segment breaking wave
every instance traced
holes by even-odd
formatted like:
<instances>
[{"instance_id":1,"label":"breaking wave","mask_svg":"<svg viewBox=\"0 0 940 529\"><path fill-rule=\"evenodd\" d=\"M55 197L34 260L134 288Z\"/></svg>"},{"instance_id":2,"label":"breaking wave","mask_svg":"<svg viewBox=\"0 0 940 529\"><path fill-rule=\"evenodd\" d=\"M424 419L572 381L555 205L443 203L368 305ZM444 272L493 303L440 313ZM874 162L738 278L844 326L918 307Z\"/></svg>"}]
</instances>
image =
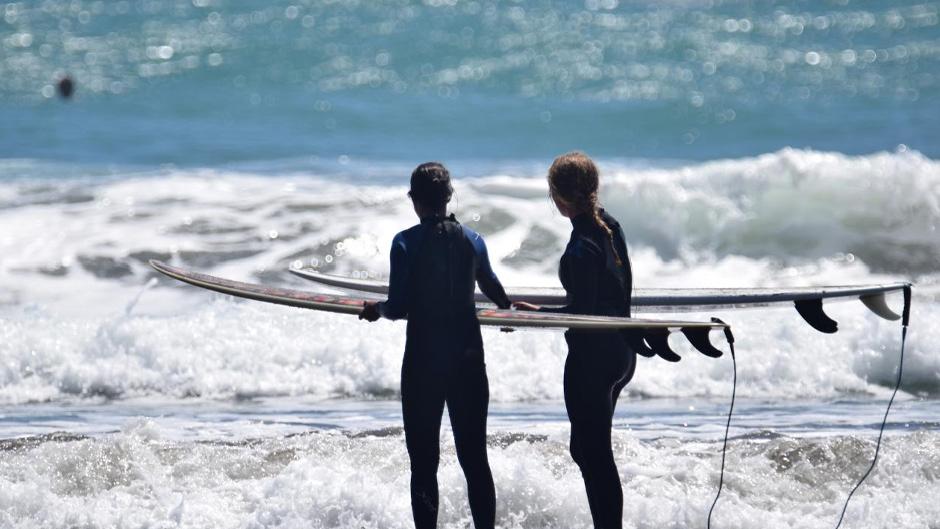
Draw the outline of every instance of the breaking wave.
<instances>
[{"instance_id":1,"label":"breaking wave","mask_svg":"<svg viewBox=\"0 0 940 529\"><path fill-rule=\"evenodd\" d=\"M378 171L367 185L350 185L345 174L271 176L218 170L53 178L48 164L7 161L0 186L0 223L11 228L0 237L0 335L4 364L0 370L0 400L13 403L81 396L122 397L155 394L225 398L257 395L396 396L403 326L386 321L368 328L349 318L223 299L155 276L145 262L153 257L228 277L313 288L285 271L297 264L343 274L382 276L387 272L387 249L394 234L414 221L395 167ZM880 153L862 157L790 149L754 158L669 167L651 167L612 161L601 164L605 174L604 202L625 225L638 286L746 286L864 283L917 279L906 387L914 393L940 392L940 365L934 348L940 337L931 322L939 316L936 258L940 253L940 164L915 152ZM724 314L740 335L742 394L781 398L881 391L893 381L898 341L897 326L869 315L860 304L846 303L828 309L843 324L837 336L818 335L787 308ZM486 236L495 267L506 284L556 284L555 269L568 232L566 221L551 210L540 174L518 168L460 179L454 206L463 220ZM487 352L494 399L508 401L559 399L565 347L558 332L487 333ZM636 396L725 396L731 364L703 358L677 339L673 346L687 358L675 367L642 363L629 391Z\"/></svg>"}]
</instances>

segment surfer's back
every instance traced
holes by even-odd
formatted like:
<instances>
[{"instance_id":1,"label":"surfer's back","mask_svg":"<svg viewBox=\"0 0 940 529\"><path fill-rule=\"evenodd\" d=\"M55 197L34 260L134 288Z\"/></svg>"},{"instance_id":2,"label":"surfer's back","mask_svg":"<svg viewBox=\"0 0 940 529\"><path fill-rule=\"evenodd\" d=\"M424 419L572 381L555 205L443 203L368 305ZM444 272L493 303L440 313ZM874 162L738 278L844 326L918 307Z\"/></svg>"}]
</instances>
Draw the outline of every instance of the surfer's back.
<instances>
[{"instance_id":1,"label":"surfer's back","mask_svg":"<svg viewBox=\"0 0 940 529\"><path fill-rule=\"evenodd\" d=\"M471 229L461 225L453 215L447 217L427 217L420 223L398 233L393 240L390 257L391 267L389 297L383 308L383 315L391 319L419 317L431 317L445 308L449 311L459 310L473 312L475 307L473 302L474 284L478 282L482 291L497 305L504 308L509 307L509 301L501 284L490 266L487 249L483 237Z\"/></svg>"}]
</instances>

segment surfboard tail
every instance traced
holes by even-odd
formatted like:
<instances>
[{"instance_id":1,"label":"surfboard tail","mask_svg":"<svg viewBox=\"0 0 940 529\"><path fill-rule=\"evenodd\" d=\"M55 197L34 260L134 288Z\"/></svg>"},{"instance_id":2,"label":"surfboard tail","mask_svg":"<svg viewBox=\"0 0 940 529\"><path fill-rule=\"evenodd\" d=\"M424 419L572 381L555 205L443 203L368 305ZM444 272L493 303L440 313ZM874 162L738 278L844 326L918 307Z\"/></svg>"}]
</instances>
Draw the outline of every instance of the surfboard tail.
<instances>
[{"instance_id":1,"label":"surfboard tail","mask_svg":"<svg viewBox=\"0 0 940 529\"><path fill-rule=\"evenodd\" d=\"M706 356L717 358L722 356L723 352L715 347L709 340L709 329L682 328L682 332L694 348Z\"/></svg>"},{"instance_id":2,"label":"surfboard tail","mask_svg":"<svg viewBox=\"0 0 940 529\"><path fill-rule=\"evenodd\" d=\"M670 329L650 329L642 332L633 332L625 333L625 339L633 351L644 357L653 357L657 356L669 362L677 362L681 360L681 356L672 349L668 342L668 337L672 333ZM723 356L723 352L711 343L710 336L712 328L702 327L683 327L679 330L696 350L708 357L717 358ZM716 321L722 325L727 325L723 322Z\"/></svg>"}]
</instances>

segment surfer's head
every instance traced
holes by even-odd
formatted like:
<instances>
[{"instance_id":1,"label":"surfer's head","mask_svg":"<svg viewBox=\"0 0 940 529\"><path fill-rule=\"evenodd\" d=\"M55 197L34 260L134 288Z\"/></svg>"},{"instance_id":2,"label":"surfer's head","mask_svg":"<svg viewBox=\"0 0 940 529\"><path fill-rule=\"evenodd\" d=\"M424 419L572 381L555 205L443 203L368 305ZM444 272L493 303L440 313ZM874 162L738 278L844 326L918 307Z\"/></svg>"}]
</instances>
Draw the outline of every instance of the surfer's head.
<instances>
[{"instance_id":1,"label":"surfer's head","mask_svg":"<svg viewBox=\"0 0 940 529\"><path fill-rule=\"evenodd\" d=\"M582 152L574 151L557 157L550 168L548 174L548 179L550 195L561 213L568 217L573 217L583 213L596 212L598 208L598 198L599 176L597 168L593 161Z\"/></svg>"},{"instance_id":2,"label":"surfer's head","mask_svg":"<svg viewBox=\"0 0 940 529\"><path fill-rule=\"evenodd\" d=\"M56 89L60 97L65 100L70 99L72 96L75 88L75 84L73 80L69 75L66 75L60 79L56 85Z\"/></svg>"},{"instance_id":3,"label":"surfer's head","mask_svg":"<svg viewBox=\"0 0 940 529\"><path fill-rule=\"evenodd\" d=\"M443 213L446 209L446 205L450 201L453 191L449 172L440 162L429 162L419 165L411 174L409 194L419 215L437 213Z\"/></svg>"},{"instance_id":4,"label":"surfer's head","mask_svg":"<svg viewBox=\"0 0 940 529\"><path fill-rule=\"evenodd\" d=\"M578 151L573 151L557 157L550 168L548 174L548 179L550 195L559 211L566 217L573 218L582 214L590 214L596 225L606 233L610 241L616 260L620 265L620 258L613 242L613 232L602 218L598 201L599 173L595 163L585 154Z\"/></svg>"}]
</instances>

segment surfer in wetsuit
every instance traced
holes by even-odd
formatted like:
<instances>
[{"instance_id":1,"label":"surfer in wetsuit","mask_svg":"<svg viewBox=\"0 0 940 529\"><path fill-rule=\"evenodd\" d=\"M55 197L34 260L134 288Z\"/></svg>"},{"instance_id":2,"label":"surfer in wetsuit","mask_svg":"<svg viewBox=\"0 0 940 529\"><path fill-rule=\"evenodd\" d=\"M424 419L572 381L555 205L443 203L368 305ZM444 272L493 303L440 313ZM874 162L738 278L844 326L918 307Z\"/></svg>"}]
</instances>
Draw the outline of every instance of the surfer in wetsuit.
<instances>
[{"instance_id":1,"label":"surfer in wetsuit","mask_svg":"<svg viewBox=\"0 0 940 529\"><path fill-rule=\"evenodd\" d=\"M619 394L632 377L635 369L636 356L619 331L582 331L571 329L564 334L569 350L564 371L564 398L571 426L570 453L582 472L594 526L599 529L621 528L623 504L622 488L611 445L612 419ZM523 302L515 302L516 309L612 316L630 316L632 284L632 274L623 232L617 220L598 205L599 172L592 160L583 153L573 152L556 158L548 173L550 194L560 213L572 221L572 234L560 262L559 276L567 295L568 304L560 308L541 307Z\"/></svg>"},{"instance_id":2,"label":"surfer in wetsuit","mask_svg":"<svg viewBox=\"0 0 940 529\"><path fill-rule=\"evenodd\" d=\"M382 317L394 320L407 317L407 336L402 369L401 396L406 444L411 463L411 496L413 515L417 529L436 528L438 509L439 434L445 401L449 412L458 460L465 474L472 517L476 529L493 529L495 520L495 491L486 451L486 424L489 395L481 334L474 301L474 284L479 284L481 291L501 308L509 308L510 301L490 265L484 240L475 232L459 224L453 215L446 216L446 206L453 192L448 171L442 164L432 162L419 165L411 175L409 195L421 223L397 234L392 243L389 296L387 301L366 304L359 317L373 322Z\"/></svg>"}]
</instances>

